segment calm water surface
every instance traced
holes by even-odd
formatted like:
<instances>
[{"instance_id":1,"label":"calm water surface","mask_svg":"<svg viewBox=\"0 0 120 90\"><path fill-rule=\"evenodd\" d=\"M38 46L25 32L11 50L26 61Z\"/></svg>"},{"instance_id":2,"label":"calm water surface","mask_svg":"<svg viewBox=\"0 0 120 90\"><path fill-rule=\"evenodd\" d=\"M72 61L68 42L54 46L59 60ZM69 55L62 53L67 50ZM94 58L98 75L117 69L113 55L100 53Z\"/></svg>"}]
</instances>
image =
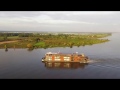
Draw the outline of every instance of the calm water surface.
<instances>
[{"instance_id":1,"label":"calm water surface","mask_svg":"<svg viewBox=\"0 0 120 90\"><path fill-rule=\"evenodd\" d=\"M4 49L0 49L0 79L23 79L70 79L99 79L120 78L120 33L113 33L112 36L106 37L112 41L100 44L94 44L96 45L69 48L70 47L62 48L57 48L39 49L34 49L33 51L29 51L26 49L9 49L6 53ZM71 68L57 67L58 68L54 67L49 68L49 66L44 63L41 62L41 58L43 57L45 53L50 51L53 52L57 52L59 51L65 53L73 53L75 52L84 53L90 58L92 62L86 65L77 64L73 64L72 63Z\"/></svg>"}]
</instances>

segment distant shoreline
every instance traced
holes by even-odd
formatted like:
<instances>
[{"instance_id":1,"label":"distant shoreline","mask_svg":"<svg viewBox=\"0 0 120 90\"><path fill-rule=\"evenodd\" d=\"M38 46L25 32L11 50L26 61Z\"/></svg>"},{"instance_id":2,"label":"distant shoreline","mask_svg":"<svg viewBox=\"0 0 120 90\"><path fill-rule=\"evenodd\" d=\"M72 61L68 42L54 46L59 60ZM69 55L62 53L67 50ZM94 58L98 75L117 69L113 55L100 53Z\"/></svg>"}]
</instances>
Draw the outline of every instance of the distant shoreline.
<instances>
[{"instance_id":1,"label":"distant shoreline","mask_svg":"<svg viewBox=\"0 0 120 90\"><path fill-rule=\"evenodd\" d=\"M38 48L43 48L47 49L45 48L61 47L68 47L72 48L74 46L79 46L77 47L81 46L90 45L102 43L110 41L108 39L104 39L105 36L106 37L112 35L111 33L98 33L82 34L64 34L66 33L62 34L60 33L56 34L52 34L46 33L48 34L34 33L0 33L0 48L31 48L29 49ZM101 39L102 37L103 39Z\"/></svg>"}]
</instances>

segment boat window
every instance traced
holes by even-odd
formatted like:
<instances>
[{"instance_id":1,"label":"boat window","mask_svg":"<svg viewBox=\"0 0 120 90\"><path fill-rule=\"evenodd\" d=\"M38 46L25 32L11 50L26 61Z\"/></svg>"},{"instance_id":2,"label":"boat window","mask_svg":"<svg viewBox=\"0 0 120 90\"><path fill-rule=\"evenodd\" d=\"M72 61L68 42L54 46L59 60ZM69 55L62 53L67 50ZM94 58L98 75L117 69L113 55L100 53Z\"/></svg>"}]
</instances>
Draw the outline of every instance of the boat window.
<instances>
[{"instance_id":1,"label":"boat window","mask_svg":"<svg viewBox=\"0 0 120 90\"><path fill-rule=\"evenodd\" d=\"M48 60L50 61L53 60L49 58Z\"/></svg>"},{"instance_id":2,"label":"boat window","mask_svg":"<svg viewBox=\"0 0 120 90\"><path fill-rule=\"evenodd\" d=\"M63 58L69 59L71 57L66 56Z\"/></svg>"},{"instance_id":3,"label":"boat window","mask_svg":"<svg viewBox=\"0 0 120 90\"><path fill-rule=\"evenodd\" d=\"M59 56L55 56L55 58L61 58Z\"/></svg>"},{"instance_id":4,"label":"boat window","mask_svg":"<svg viewBox=\"0 0 120 90\"><path fill-rule=\"evenodd\" d=\"M53 57L48 57L51 59Z\"/></svg>"}]
</instances>

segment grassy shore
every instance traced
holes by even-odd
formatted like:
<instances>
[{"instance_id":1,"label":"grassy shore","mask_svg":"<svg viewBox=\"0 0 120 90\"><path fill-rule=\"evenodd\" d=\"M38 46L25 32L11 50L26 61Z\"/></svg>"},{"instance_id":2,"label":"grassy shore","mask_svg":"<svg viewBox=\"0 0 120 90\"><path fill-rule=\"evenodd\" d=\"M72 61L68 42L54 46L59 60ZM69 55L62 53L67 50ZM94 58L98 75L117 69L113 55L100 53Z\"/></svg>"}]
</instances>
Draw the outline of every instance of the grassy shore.
<instances>
[{"instance_id":1,"label":"grassy shore","mask_svg":"<svg viewBox=\"0 0 120 90\"><path fill-rule=\"evenodd\" d=\"M75 34L69 35L60 34L58 35L53 35L49 34L47 35L31 34L29 35L28 33L26 37L25 35L23 36L18 35L16 36L10 36L4 37L6 36L0 36L0 48L5 48L5 44L7 47L8 48L44 48L59 47L66 47L79 46L77 47L81 46L90 45L102 43L110 41L107 39L98 39L101 38L106 37L112 35L109 33L104 33L106 34L102 33L103 34L99 33L97 33L95 34L79 35L73 35ZM6 43L9 41L17 41L15 42Z\"/></svg>"}]
</instances>

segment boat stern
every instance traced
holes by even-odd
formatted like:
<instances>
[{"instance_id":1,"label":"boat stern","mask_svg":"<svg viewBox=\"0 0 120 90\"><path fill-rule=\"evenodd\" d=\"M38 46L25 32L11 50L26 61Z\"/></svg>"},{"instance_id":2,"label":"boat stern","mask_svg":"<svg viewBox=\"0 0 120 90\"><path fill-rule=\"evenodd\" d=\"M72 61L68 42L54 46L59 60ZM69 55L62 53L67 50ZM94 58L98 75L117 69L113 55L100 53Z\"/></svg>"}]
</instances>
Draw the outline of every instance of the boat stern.
<instances>
[{"instance_id":1,"label":"boat stern","mask_svg":"<svg viewBox=\"0 0 120 90\"><path fill-rule=\"evenodd\" d=\"M43 57L42 60L43 63L45 61L45 57Z\"/></svg>"}]
</instances>

